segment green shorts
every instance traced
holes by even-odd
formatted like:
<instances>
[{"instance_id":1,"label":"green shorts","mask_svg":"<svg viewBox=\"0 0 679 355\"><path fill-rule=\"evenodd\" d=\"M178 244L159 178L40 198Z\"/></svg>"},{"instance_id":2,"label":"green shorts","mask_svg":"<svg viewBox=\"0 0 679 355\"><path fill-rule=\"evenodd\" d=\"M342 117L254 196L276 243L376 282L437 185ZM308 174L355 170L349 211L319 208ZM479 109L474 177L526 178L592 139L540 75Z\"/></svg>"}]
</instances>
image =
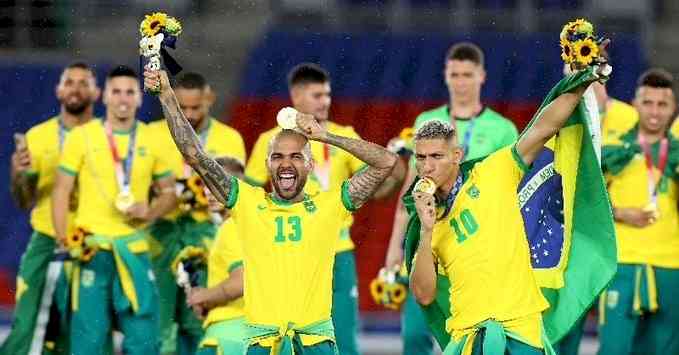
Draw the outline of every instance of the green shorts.
<instances>
[{"instance_id":1,"label":"green shorts","mask_svg":"<svg viewBox=\"0 0 679 355\"><path fill-rule=\"evenodd\" d=\"M600 347L599 353L609 355L643 354L647 355L660 354L679 354L679 297L675 294L679 287L679 269L673 269L654 267L649 270L646 265L626 264L619 264L617 272L610 285L600 299L599 309L600 325L599 329ZM657 304L657 309L651 305Z\"/></svg>"},{"instance_id":2,"label":"green shorts","mask_svg":"<svg viewBox=\"0 0 679 355\"><path fill-rule=\"evenodd\" d=\"M200 343L199 348L196 355L212 355L243 354L245 349L244 332L244 316L239 318L231 319L217 322L209 325L205 332L204 336Z\"/></svg>"},{"instance_id":3,"label":"green shorts","mask_svg":"<svg viewBox=\"0 0 679 355\"><path fill-rule=\"evenodd\" d=\"M296 348L294 353L299 354L303 352L304 355L337 355L337 348L335 344L331 341L325 341L323 342L309 346L305 346L301 349ZM253 345L248 348L246 355L270 355L271 348L267 347L263 347L258 345Z\"/></svg>"}]
</instances>

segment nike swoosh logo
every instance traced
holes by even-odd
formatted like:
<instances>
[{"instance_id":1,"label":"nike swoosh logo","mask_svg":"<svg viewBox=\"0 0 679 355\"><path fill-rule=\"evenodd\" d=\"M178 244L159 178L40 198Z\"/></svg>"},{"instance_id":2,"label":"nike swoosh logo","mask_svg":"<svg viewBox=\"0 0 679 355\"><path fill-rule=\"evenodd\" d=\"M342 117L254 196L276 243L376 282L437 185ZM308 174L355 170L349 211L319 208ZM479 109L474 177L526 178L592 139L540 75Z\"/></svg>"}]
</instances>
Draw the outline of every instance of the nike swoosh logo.
<instances>
[{"instance_id":1,"label":"nike swoosh logo","mask_svg":"<svg viewBox=\"0 0 679 355\"><path fill-rule=\"evenodd\" d=\"M257 205L257 209L260 210L265 210L267 207L268 206L262 205Z\"/></svg>"}]
</instances>

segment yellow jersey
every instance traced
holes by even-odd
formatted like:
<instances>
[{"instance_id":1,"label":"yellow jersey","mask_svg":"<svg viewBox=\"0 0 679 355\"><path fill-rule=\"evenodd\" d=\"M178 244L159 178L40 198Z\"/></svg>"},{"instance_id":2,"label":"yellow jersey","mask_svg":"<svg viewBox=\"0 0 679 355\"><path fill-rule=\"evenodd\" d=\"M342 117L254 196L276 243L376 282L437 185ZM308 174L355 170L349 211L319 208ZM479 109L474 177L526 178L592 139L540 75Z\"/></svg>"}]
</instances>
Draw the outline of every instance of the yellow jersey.
<instances>
[{"instance_id":1,"label":"yellow jersey","mask_svg":"<svg viewBox=\"0 0 679 355\"><path fill-rule=\"evenodd\" d=\"M529 247L519 206L517 188L527 168L512 145L493 153L474 167L464 181L448 215L438 220L433 228L432 247L437 262L450 280L451 317L446 321L446 329L456 340L467 329L487 319L493 319L502 323L509 330L523 337L531 346L542 347L541 336L542 323L540 313L549 307L535 280L530 260Z\"/></svg>"},{"instance_id":2,"label":"yellow jersey","mask_svg":"<svg viewBox=\"0 0 679 355\"><path fill-rule=\"evenodd\" d=\"M337 236L327 232L340 230L342 224L354 209L348 194L348 184L343 184L341 189L319 192L314 195L306 194L303 202L292 203L275 199L262 188L252 186L233 178L233 184L226 206L230 211L242 243L244 270L245 317L248 323L287 328L289 322L300 328L313 323L330 319L332 300L332 275ZM311 345L326 339L321 337L303 336L304 345Z\"/></svg>"},{"instance_id":3,"label":"yellow jersey","mask_svg":"<svg viewBox=\"0 0 679 355\"><path fill-rule=\"evenodd\" d=\"M311 141L312 156L315 163L315 167L305 186L305 192L314 195L318 190L326 191L330 189L337 189L342 182L348 179L365 166L365 163L342 149L316 141ZM245 175L261 186L269 180L268 170L266 164L269 144L272 138L281 130L278 126L261 134L256 142L245 170ZM350 230L354 218L350 216L344 223L338 234L339 241L336 253L354 249L354 245L350 237ZM327 129L330 133L356 139L361 139L352 126L342 126L328 120Z\"/></svg>"},{"instance_id":4,"label":"yellow jersey","mask_svg":"<svg viewBox=\"0 0 679 355\"><path fill-rule=\"evenodd\" d=\"M115 206L115 200L119 192L119 187L113 159L102 120L97 119L73 129L65 141L58 168L63 172L77 177L78 185L78 207L76 212L75 225L95 234L105 235L111 237L128 235L136 232L144 226L134 224L121 212ZM136 122L136 135L130 182L130 188L136 202L146 202L154 180L170 177L172 173L162 158L166 152L160 152L151 145L153 137L150 133L147 125L142 122ZM126 160L131 131L113 131L114 140L121 158Z\"/></svg>"},{"instance_id":5,"label":"yellow jersey","mask_svg":"<svg viewBox=\"0 0 679 355\"><path fill-rule=\"evenodd\" d=\"M659 214L655 223L643 228L639 228L616 221L615 226L617 240L618 262L628 264L649 264L654 266L670 268L679 268L679 221L677 207L679 197L677 189L677 181L663 174L659 182L658 188L657 203ZM651 198L648 187L648 174L644 153L637 153L618 174L606 173L609 194L612 205L616 208L644 208L651 202ZM657 164L660 141L651 146L654 162ZM608 144L620 144L621 142L609 139ZM657 177L660 172L655 164L653 170Z\"/></svg>"},{"instance_id":6,"label":"yellow jersey","mask_svg":"<svg viewBox=\"0 0 679 355\"><path fill-rule=\"evenodd\" d=\"M213 287L221 283L229 278L232 271L243 265L242 258L242 248L240 239L237 233L237 229L235 224L230 217L219 228L215 240L210 249L208 260L208 266L207 287ZM203 324L206 329L210 324L244 316L244 302L242 297L232 301L225 305L213 308L209 312Z\"/></svg>"},{"instance_id":7,"label":"yellow jersey","mask_svg":"<svg viewBox=\"0 0 679 355\"><path fill-rule=\"evenodd\" d=\"M70 132L70 130L60 124L60 118L58 116L49 119L31 128L26 134L26 139L27 147L31 157L31 167L27 174L37 175L36 198L36 203L31 212L31 224L34 230L52 237L56 234L53 226L51 208L51 198L56 172L59 162L59 158L60 150L63 145L63 141ZM69 212L68 217L68 226L71 228L74 214Z\"/></svg>"},{"instance_id":8,"label":"yellow jersey","mask_svg":"<svg viewBox=\"0 0 679 355\"><path fill-rule=\"evenodd\" d=\"M240 134L234 129L226 125L211 117L208 117L208 123L206 128L201 132L197 132L206 153L213 158L224 157L229 157L234 159L245 165L245 147L244 142ZM163 119L149 124L148 127L153 137L152 142L159 151L163 153L163 157L174 174L179 179L185 179L196 174L189 166L184 164L184 160L173 139L167 125L167 121ZM202 222L209 219L206 205L205 208L193 210L189 212L195 221ZM162 218L173 220L183 213L179 207Z\"/></svg>"}]
</instances>

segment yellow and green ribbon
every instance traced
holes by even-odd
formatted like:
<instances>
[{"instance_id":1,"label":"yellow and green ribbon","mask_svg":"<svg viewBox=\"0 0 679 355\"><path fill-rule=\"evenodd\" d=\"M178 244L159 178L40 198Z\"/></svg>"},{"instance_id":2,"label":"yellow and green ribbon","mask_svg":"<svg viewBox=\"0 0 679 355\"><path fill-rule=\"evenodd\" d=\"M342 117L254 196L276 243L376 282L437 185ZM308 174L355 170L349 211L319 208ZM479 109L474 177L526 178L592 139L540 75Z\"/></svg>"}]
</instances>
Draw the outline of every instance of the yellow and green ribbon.
<instances>
[{"instance_id":1,"label":"yellow and green ribbon","mask_svg":"<svg viewBox=\"0 0 679 355\"><path fill-rule=\"evenodd\" d=\"M288 323L287 327L282 327L254 324L246 324L245 329L245 337L248 347L259 343L263 341L273 340L270 352L270 355L304 355L303 346L300 335L305 335L326 337L334 342L334 328L331 319L321 321L302 327L298 327L293 323ZM295 352L295 345L302 350L300 353Z\"/></svg>"},{"instance_id":2,"label":"yellow and green ribbon","mask_svg":"<svg viewBox=\"0 0 679 355\"><path fill-rule=\"evenodd\" d=\"M654 268L650 265L637 265L635 271L634 295L633 302L633 309L635 314L640 315L647 313L655 313L658 309L657 286Z\"/></svg>"},{"instance_id":3,"label":"yellow and green ribbon","mask_svg":"<svg viewBox=\"0 0 679 355\"><path fill-rule=\"evenodd\" d=\"M121 284L121 289L129 302L133 311L138 314L143 314L150 310L151 304L146 299L146 297L139 297L138 290L146 288L141 285L150 281L146 269L134 254L143 253L149 251L149 246L145 236L140 233L122 237L111 237L100 235L93 235L87 238L87 245L97 247L99 251L108 251L113 253L116 267ZM79 310L79 294L81 261L74 261L73 265L71 281L71 306L73 311Z\"/></svg>"},{"instance_id":4,"label":"yellow and green ribbon","mask_svg":"<svg viewBox=\"0 0 679 355\"><path fill-rule=\"evenodd\" d=\"M483 354L505 354L507 349L507 337L511 338L526 344L530 344L519 335L511 331L507 331L501 322L492 319L488 319L469 329L468 333L461 338L458 343L452 338L443 355L471 355L473 352L473 346L476 335L481 331L485 331L482 344ZM543 329L542 338L545 355L556 355Z\"/></svg>"}]
</instances>

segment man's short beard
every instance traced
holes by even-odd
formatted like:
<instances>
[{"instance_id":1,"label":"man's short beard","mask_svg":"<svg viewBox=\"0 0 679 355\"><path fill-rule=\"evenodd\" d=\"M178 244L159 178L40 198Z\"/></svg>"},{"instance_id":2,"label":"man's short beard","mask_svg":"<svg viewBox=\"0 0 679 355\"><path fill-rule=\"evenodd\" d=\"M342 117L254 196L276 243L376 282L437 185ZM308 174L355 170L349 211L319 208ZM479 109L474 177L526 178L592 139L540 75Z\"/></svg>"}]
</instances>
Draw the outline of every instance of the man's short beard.
<instances>
[{"instance_id":1,"label":"man's short beard","mask_svg":"<svg viewBox=\"0 0 679 355\"><path fill-rule=\"evenodd\" d=\"M199 128L204 123L207 118L207 116L206 116L194 123L194 121L190 121L190 123L193 129L195 130Z\"/></svg>"},{"instance_id":2,"label":"man's short beard","mask_svg":"<svg viewBox=\"0 0 679 355\"><path fill-rule=\"evenodd\" d=\"M293 196L288 197L284 197L278 185L277 181L271 181L271 186L278 196L287 200L292 199L298 196L303 191L307 181L307 178L305 178L304 181L298 180L298 184ZM299 176L296 178L299 179Z\"/></svg>"},{"instance_id":3,"label":"man's short beard","mask_svg":"<svg viewBox=\"0 0 679 355\"><path fill-rule=\"evenodd\" d=\"M88 109L91 104L92 103L88 101L84 101L80 104L75 105L71 105L65 104L64 107L65 111L73 115L79 115L83 113Z\"/></svg>"}]
</instances>

